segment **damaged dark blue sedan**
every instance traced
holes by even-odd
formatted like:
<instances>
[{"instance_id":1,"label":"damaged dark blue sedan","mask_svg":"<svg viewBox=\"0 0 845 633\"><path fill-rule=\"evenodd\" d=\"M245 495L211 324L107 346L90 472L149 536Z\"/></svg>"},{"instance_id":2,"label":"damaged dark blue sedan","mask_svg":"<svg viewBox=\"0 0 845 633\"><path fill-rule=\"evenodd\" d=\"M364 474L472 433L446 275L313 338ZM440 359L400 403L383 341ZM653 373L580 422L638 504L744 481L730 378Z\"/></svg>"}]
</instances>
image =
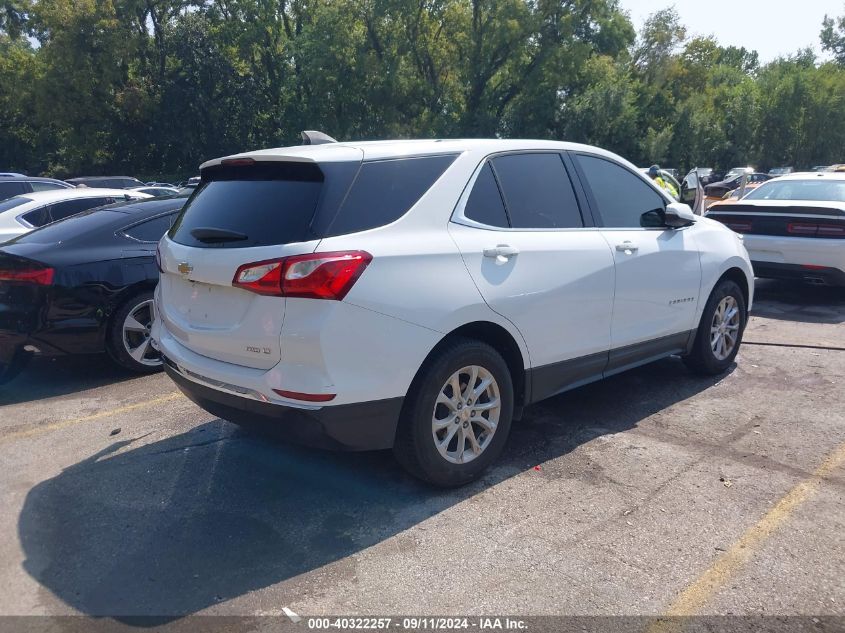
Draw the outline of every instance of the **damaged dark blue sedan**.
<instances>
[{"instance_id":1,"label":"damaged dark blue sedan","mask_svg":"<svg viewBox=\"0 0 845 633\"><path fill-rule=\"evenodd\" d=\"M152 294L158 280L155 252L158 241L170 227L185 201L186 197L172 197L117 204L88 211L33 231L0 246L0 383L10 380L19 373L33 354L47 355L106 353L119 365L138 373L151 373L161 369L161 357L150 344L149 331L155 315Z\"/></svg>"}]
</instances>

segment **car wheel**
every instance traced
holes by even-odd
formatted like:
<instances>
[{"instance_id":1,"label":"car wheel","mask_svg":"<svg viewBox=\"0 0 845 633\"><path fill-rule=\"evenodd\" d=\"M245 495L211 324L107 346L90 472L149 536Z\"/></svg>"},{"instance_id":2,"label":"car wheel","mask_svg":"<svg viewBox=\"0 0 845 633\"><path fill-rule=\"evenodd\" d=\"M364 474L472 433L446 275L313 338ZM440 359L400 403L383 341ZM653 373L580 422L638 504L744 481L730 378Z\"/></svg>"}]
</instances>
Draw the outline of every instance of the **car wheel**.
<instances>
[{"instance_id":1,"label":"car wheel","mask_svg":"<svg viewBox=\"0 0 845 633\"><path fill-rule=\"evenodd\" d=\"M733 362L739 350L746 323L746 309L744 296L737 284L729 280L723 280L715 287L708 300L703 312L691 353L683 359L688 367L699 374L715 375L724 372Z\"/></svg>"},{"instance_id":2,"label":"car wheel","mask_svg":"<svg viewBox=\"0 0 845 633\"><path fill-rule=\"evenodd\" d=\"M153 294L148 292L136 295L122 305L115 313L110 323L107 350L114 361L125 368L138 373L153 373L161 370L162 366L161 354L151 345L150 331L156 315Z\"/></svg>"},{"instance_id":3,"label":"car wheel","mask_svg":"<svg viewBox=\"0 0 845 633\"><path fill-rule=\"evenodd\" d=\"M499 353L487 344L470 339L457 339L446 344L428 359L414 380L402 410L394 451L399 462L413 475L427 482L444 487L463 485L479 477L499 456L507 439L513 414L513 385L508 367Z\"/></svg>"}]
</instances>

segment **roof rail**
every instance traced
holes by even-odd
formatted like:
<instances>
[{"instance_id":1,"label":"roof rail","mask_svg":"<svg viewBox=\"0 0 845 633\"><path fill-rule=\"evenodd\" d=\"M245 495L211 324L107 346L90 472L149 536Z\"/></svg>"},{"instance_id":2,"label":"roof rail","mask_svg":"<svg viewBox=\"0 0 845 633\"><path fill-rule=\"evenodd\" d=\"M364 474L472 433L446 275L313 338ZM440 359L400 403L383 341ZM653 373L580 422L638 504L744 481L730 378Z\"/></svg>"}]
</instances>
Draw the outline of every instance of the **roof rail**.
<instances>
[{"instance_id":1,"label":"roof rail","mask_svg":"<svg viewBox=\"0 0 845 633\"><path fill-rule=\"evenodd\" d=\"M320 131L310 130L301 131L301 134L303 145L315 145L331 143L337 143L337 140Z\"/></svg>"}]
</instances>

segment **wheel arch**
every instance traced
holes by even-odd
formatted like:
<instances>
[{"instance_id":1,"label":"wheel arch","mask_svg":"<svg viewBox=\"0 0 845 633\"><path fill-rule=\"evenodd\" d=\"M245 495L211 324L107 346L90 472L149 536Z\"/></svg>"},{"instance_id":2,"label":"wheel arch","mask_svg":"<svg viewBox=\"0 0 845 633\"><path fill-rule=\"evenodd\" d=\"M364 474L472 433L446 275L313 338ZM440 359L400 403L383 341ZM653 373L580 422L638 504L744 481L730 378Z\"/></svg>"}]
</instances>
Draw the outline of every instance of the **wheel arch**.
<instances>
[{"instance_id":1,"label":"wheel arch","mask_svg":"<svg viewBox=\"0 0 845 633\"><path fill-rule=\"evenodd\" d=\"M145 280L133 284L122 289L117 293L109 298L107 310L100 333L104 349L107 350L109 338L109 334L114 324L116 315L122 307L139 295L147 293L154 293L157 283L149 280Z\"/></svg>"},{"instance_id":2,"label":"wheel arch","mask_svg":"<svg viewBox=\"0 0 845 633\"><path fill-rule=\"evenodd\" d=\"M430 358L435 354L445 345L457 338L463 338L477 340L488 344L501 354L507 365L511 375L514 389L514 419L520 419L523 408L530 398L530 385L527 380L527 359L514 335L501 325L490 321L473 321L457 327L442 337L427 355L412 381L412 386Z\"/></svg>"},{"instance_id":3,"label":"wheel arch","mask_svg":"<svg viewBox=\"0 0 845 633\"><path fill-rule=\"evenodd\" d=\"M724 280L730 280L737 284L743 293L743 297L746 308L746 312L750 311L751 289L748 279L745 272L740 268L735 266L727 269L719 278L716 282L713 287L714 288Z\"/></svg>"}]
</instances>

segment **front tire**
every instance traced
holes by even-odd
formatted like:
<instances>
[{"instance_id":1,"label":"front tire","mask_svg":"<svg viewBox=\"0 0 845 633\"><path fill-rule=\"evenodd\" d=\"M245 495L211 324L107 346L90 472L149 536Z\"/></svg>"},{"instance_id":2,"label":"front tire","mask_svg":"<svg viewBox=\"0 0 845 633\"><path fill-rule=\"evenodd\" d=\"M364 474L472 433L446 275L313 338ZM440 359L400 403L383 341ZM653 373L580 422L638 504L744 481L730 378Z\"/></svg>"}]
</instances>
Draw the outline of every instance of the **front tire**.
<instances>
[{"instance_id":1,"label":"front tire","mask_svg":"<svg viewBox=\"0 0 845 633\"><path fill-rule=\"evenodd\" d=\"M706 375L718 375L727 370L734 361L739 349L746 324L746 307L744 295L736 283L729 280L721 280L713 290L703 312L691 353L683 359L686 365L694 372Z\"/></svg>"},{"instance_id":2,"label":"front tire","mask_svg":"<svg viewBox=\"0 0 845 633\"><path fill-rule=\"evenodd\" d=\"M513 384L507 364L496 350L485 343L469 339L456 339L445 344L428 359L413 382L401 414L394 451L397 460L413 475L429 483L443 487L459 486L477 479L501 454L509 433L513 414Z\"/></svg>"},{"instance_id":3,"label":"front tire","mask_svg":"<svg viewBox=\"0 0 845 633\"><path fill-rule=\"evenodd\" d=\"M109 326L106 349L113 360L121 366L136 373L147 374L158 372L162 369L161 355L151 346L150 331L155 316L155 307L152 292L145 292L134 296L121 305L112 318Z\"/></svg>"}]
</instances>

